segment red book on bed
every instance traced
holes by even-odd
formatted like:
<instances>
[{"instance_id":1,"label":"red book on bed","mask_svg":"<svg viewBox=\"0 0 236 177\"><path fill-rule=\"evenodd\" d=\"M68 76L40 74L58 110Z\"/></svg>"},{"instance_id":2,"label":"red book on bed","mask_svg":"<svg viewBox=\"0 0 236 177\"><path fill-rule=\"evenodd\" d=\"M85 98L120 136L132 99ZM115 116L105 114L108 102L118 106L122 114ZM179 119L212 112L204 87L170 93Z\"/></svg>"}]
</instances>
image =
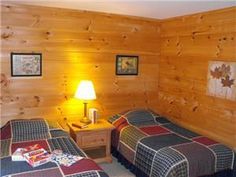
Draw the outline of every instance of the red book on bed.
<instances>
[{"instance_id":1,"label":"red book on bed","mask_svg":"<svg viewBox=\"0 0 236 177\"><path fill-rule=\"evenodd\" d=\"M46 163L50 161L50 154L43 148L38 144L33 145L29 146L28 146L24 148L17 148L17 149L12 155L12 160L15 161L26 161L33 167L35 167Z\"/></svg>"},{"instance_id":2,"label":"red book on bed","mask_svg":"<svg viewBox=\"0 0 236 177\"><path fill-rule=\"evenodd\" d=\"M44 164L50 161L50 155L45 149L41 148L40 149L34 150L23 154L23 155L25 159L32 167L36 167L40 165Z\"/></svg>"}]
</instances>

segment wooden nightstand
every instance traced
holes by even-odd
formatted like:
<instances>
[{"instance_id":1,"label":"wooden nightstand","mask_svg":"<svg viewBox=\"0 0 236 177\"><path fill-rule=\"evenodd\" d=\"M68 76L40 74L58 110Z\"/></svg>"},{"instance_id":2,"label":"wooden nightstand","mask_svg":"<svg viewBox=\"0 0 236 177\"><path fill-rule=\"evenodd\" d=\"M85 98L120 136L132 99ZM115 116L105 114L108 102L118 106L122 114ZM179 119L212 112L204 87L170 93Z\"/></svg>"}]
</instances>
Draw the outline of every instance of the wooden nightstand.
<instances>
[{"instance_id":1,"label":"wooden nightstand","mask_svg":"<svg viewBox=\"0 0 236 177\"><path fill-rule=\"evenodd\" d=\"M77 122L69 122L68 125L70 133L70 136L73 138L80 148L82 148L89 157L92 158L98 163L106 161L107 162L112 162L111 153L110 154L111 138L111 132L113 128L114 130L114 126L106 121L101 119L95 124L89 124L88 127L81 129L76 127L71 124Z\"/></svg>"}]
</instances>

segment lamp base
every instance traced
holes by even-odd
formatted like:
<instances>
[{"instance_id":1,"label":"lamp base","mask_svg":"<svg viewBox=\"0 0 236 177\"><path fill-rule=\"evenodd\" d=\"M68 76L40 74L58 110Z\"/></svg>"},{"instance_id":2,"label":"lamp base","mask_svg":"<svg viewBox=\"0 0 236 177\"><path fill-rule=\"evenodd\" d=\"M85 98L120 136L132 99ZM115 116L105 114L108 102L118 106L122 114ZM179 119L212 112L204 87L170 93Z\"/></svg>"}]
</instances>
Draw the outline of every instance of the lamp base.
<instances>
[{"instance_id":1,"label":"lamp base","mask_svg":"<svg viewBox=\"0 0 236 177\"><path fill-rule=\"evenodd\" d=\"M91 123L91 120L86 117L83 117L80 121L80 122L88 124Z\"/></svg>"}]
</instances>

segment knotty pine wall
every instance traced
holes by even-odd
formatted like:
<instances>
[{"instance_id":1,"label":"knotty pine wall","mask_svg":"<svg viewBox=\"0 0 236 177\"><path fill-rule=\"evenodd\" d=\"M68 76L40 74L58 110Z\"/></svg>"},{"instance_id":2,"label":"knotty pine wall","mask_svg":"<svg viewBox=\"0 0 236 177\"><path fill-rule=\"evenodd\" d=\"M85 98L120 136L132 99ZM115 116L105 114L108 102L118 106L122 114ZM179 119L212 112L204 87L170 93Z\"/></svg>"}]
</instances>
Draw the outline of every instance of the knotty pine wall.
<instances>
[{"instance_id":1,"label":"knotty pine wall","mask_svg":"<svg viewBox=\"0 0 236 177\"><path fill-rule=\"evenodd\" d=\"M56 120L63 123L65 118L70 120L77 119L83 115L83 106L82 102L73 98L78 82L83 79L88 79L94 82L97 98L96 100L89 103L89 107L96 107L99 111L100 117L105 118L121 111L132 108L143 107L153 107L156 103L158 84L158 64L160 53L160 29L159 22L142 18L131 17L81 11L12 4L2 3L1 43L1 124L3 125L7 120L17 118L25 118L42 117L52 120ZM43 69L42 77L38 78L13 78L10 74L10 52L37 52L42 53L43 62L42 71ZM139 76L115 76L115 58L117 54L139 55Z\"/></svg>"},{"instance_id":2,"label":"knotty pine wall","mask_svg":"<svg viewBox=\"0 0 236 177\"><path fill-rule=\"evenodd\" d=\"M81 11L10 4L4 3L2 9L1 42L2 40L1 65L1 124L12 118L20 118L43 117L64 123L64 118L71 119L78 119L83 113L82 102L72 98L78 83L81 79L90 79L94 82L98 100L90 102L89 106L98 108L101 116L105 118L124 109L135 107L150 107L159 112L170 117L174 121L198 132L202 133L236 148L236 102L213 97L206 95L208 61L215 60L236 61L235 46L236 19L235 8L231 8L164 20L150 20L139 18ZM10 73L10 52L41 52L43 56L43 78L11 78ZM138 76L119 77L115 75L115 54L139 55L140 59L139 72Z\"/></svg>"},{"instance_id":3,"label":"knotty pine wall","mask_svg":"<svg viewBox=\"0 0 236 177\"><path fill-rule=\"evenodd\" d=\"M206 95L207 83L208 62L212 60L227 61L236 62L236 7L220 10L175 18L168 19L161 22L161 58L159 64L159 78L158 99L161 104L158 104L158 110L162 113L170 117L175 121L185 126L236 148L236 102L224 99L214 97Z\"/></svg>"}]
</instances>

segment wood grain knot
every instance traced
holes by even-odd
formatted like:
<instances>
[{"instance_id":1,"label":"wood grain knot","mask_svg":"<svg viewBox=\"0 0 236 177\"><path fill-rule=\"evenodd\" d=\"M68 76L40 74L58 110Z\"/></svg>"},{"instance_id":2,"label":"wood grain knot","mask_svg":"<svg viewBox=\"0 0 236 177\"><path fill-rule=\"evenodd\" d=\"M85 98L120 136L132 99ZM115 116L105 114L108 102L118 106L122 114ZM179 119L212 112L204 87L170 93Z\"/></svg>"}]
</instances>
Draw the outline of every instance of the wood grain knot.
<instances>
[{"instance_id":1,"label":"wood grain knot","mask_svg":"<svg viewBox=\"0 0 236 177\"><path fill-rule=\"evenodd\" d=\"M40 101L40 97L38 96L34 96L34 98L38 104Z\"/></svg>"},{"instance_id":2,"label":"wood grain knot","mask_svg":"<svg viewBox=\"0 0 236 177\"><path fill-rule=\"evenodd\" d=\"M127 39L127 36L125 35L121 36L124 38L122 39Z\"/></svg>"},{"instance_id":3,"label":"wood grain knot","mask_svg":"<svg viewBox=\"0 0 236 177\"><path fill-rule=\"evenodd\" d=\"M1 36L2 39L7 39L13 36L13 32L9 33L3 33Z\"/></svg>"},{"instance_id":4,"label":"wood grain knot","mask_svg":"<svg viewBox=\"0 0 236 177\"><path fill-rule=\"evenodd\" d=\"M38 15L34 15L32 16L36 18L35 19L33 23L32 22L31 27L33 27L39 24L40 20L40 16Z\"/></svg>"},{"instance_id":5,"label":"wood grain knot","mask_svg":"<svg viewBox=\"0 0 236 177\"><path fill-rule=\"evenodd\" d=\"M1 86L6 87L8 87L10 83L10 80L8 80L6 75L3 73L1 73L1 79L0 80Z\"/></svg>"},{"instance_id":6,"label":"wood grain knot","mask_svg":"<svg viewBox=\"0 0 236 177\"><path fill-rule=\"evenodd\" d=\"M64 96L65 100L68 100L68 96L66 95Z\"/></svg>"}]
</instances>

